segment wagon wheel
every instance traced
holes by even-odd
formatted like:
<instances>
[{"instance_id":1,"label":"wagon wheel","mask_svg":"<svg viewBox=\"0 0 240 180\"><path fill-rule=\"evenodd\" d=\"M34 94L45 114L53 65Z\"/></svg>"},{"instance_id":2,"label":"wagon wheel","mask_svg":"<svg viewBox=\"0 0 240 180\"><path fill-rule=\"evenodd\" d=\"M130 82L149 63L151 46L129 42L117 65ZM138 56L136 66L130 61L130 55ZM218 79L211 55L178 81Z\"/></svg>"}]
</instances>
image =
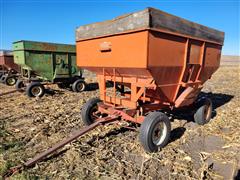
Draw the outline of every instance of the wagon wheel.
<instances>
[{"instance_id":1,"label":"wagon wheel","mask_svg":"<svg viewBox=\"0 0 240 180\"><path fill-rule=\"evenodd\" d=\"M7 78L6 76L5 82L8 86L12 86L15 85L17 81L16 77L12 76L8 76Z\"/></svg>"},{"instance_id":2,"label":"wagon wheel","mask_svg":"<svg viewBox=\"0 0 240 180\"><path fill-rule=\"evenodd\" d=\"M79 79L80 80L77 80L73 83L72 88L74 92L81 92L85 90L86 88L86 84L83 80Z\"/></svg>"},{"instance_id":3,"label":"wagon wheel","mask_svg":"<svg viewBox=\"0 0 240 180\"><path fill-rule=\"evenodd\" d=\"M102 101L101 100L97 98L92 98L83 105L81 113L82 119L85 125L89 125L91 124L97 119L101 117L101 113L98 112L98 106L97 104Z\"/></svg>"},{"instance_id":4,"label":"wagon wheel","mask_svg":"<svg viewBox=\"0 0 240 180\"><path fill-rule=\"evenodd\" d=\"M3 83L6 81L7 75L3 74L0 79L0 82Z\"/></svg>"},{"instance_id":5,"label":"wagon wheel","mask_svg":"<svg viewBox=\"0 0 240 180\"><path fill-rule=\"evenodd\" d=\"M41 83L37 82L33 82L29 84L26 89L26 92L29 97L42 97L45 93L45 89L43 85Z\"/></svg>"},{"instance_id":6,"label":"wagon wheel","mask_svg":"<svg viewBox=\"0 0 240 180\"><path fill-rule=\"evenodd\" d=\"M194 114L194 120L197 124L202 125L203 125L209 122L212 116L212 103L211 99L207 98L203 98L205 99L200 100L198 103L200 107L198 108Z\"/></svg>"},{"instance_id":7,"label":"wagon wheel","mask_svg":"<svg viewBox=\"0 0 240 180\"><path fill-rule=\"evenodd\" d=\"M150 112L145 118L140 128L140 141L144 148L147 152L154 152L158 150L159 148L163 148L168 142L170 137L171 127L170 121L168 117L163 113L159 112Z\"/></svg>"},{"instance_id":8,"label":"wagon wheel","mask_svg":"<svg viewBox=\"0 0 240 180\"><path fill-rule=\"evenodd\" d=\"M15 87L18 91L23 90L21 89L25 86L23 81L19 79L18 79L16 83Z\"/></svg>"}]
</instances>

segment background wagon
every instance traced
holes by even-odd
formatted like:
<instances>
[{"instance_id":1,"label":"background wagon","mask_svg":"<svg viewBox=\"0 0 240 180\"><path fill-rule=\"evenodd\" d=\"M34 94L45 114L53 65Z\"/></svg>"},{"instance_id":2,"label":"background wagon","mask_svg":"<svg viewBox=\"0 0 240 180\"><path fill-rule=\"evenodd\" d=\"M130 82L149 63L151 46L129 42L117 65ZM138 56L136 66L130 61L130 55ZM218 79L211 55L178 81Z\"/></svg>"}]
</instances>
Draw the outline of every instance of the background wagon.
<instances>
[{"instance_id":1,"label":"background wagon","mask_svg":"<svg viewBox=\"0 0 240 180\"><path fill-rule=\"evenodd\" d=\"M219 67L221 53L224 37L224 33L186 20L166 13L153 8L148 8L144 10L130 14L124 15L110 21L101 22L79 27L76 31L77 51L77 62L78 66L85 68L96 73L99 81L100 95L100 99L96 98L89 100L82 109L82 117L84 122L88 125L103 117L115 117L141 124L140 133L140 140L145 150L152 152L166 145L169 139L171 127L167 112L172 112L176 109L188 108L195 111L194 116L194 120L199 124L205 124L210 120L212 111L212 103L210 99L206 98L199 99L198 96L204 84ZM112 81L114 86L111 91L106 88L106 81Z\"/></svg>"},{"instance_id":2,"label":"background wagon","mask_svg":"<svg viewBox=\"0 0 240 180\"><path fill-rule=\"evenodd\" d=\"M26 94L31 97L38 96L43 96L45 91L44 85L52 83L56 83L60 88L67 88L71 87L75 92L79 92L85 90L85 84L84 80L82 76L82 70L76 66L76 47L73 45L59 44L39 42L27 41L18 41L13 43L14 59L15 63L21 66L21 80L17 81L16 87L17 89L22 88L27 83Z\"/></svg>"},{"instance_id":3,"label":"background wagon","mask_svg":"<svg viewBox=\"0 0 240 180\"><path fill-rule=\"evenodd\" d=\"M19 74L18 74L20 70L20 67L16 64L14 62L12 51L9 51L4 50L0 51L0 81L7 84L8 85L13 86L17 82L17 78Z\"/></svg>"}]
</instances>

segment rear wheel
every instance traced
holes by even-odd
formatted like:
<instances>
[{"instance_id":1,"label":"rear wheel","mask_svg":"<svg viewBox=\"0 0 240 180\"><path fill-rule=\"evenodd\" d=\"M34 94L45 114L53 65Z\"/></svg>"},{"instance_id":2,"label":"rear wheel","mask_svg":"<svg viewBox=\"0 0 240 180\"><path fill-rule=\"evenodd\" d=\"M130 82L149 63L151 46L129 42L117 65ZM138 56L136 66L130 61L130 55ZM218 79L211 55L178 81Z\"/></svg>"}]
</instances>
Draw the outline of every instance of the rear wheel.
<instances>
[{"instance_id":1,"label":"rear wheel","mask_svg":"<svg viewBox=\"0 0 240 180\"><path fill-rule=\"evenodd\" d=\"M100 117L100 113L97 113L98 109L98 105L97 104L102 101L101 100L97 98L92 98L83 105L81 113L82 119L85 125L89 125L93 123L94 121Z\"/></svg>"},{"instance_id":2,"label":"rear wheel","mask_svg":"<svg viewBox=\"0 0 240 180\"><path fill-rule=\"evenodd\" d=\"M14 86L16 84L17 80L15 76L7 76L5 80L5 83L9 86Z\"/></svg>"},{"instance_id":3,"label":"rear wheel","mask_svg":"<svg viewBox=\"0 0 240 180\"><path fill-rule=\"evenodd\" d=\"M86 84L83 80L79 79L80 80L77 80L73 83L72 88L74 92L81 92L85 90L86 88Z\"/></svg>"},{"instance_id":4,"label":"rear wheel","mask_svg":"<svg viewBox=\"0 0 240 180\"><path fill-rule=\"evenodd\" d=\"M140 133L139 137L140 141L144 148L147 152L155 152L159 150L157 149L163 148L168 142L170 137L171 127L170 121L168 117L163 113L159 112L150 112L145 118L140 128Z\"/></svg>"},{"instance_id":5,"label":"rear wheel","mask_svg":"<svg viewBox=\"0 0 240 180\"><path fill-rule=\"evenodd\" d=\"M23 90L21 89L25 86L24 85L23 81L18 79L16 83L15 88L20 91L21 90Z\"/></svg>"},{"instance_id":6,"label":"rear wheel","mask_svg":"<svg viewBox=\"0 0 240 180\"><path fill-rule=\"evenodd\" d=\"M3 83L6 81L7 75L3 74L0 79L0 82Z\"/></svg>"},{"instance_id":7,"label":"rear wheel","mask_svg":"<svg viewBox=\"0 0 240 180\"><path fill-rule=\"evenodd\" d=\"M37 82L33 82L29 84L26 89L26 94L30 97L42 97L45 93L45 89L43 85L41 83Z\"/></svg>"},{"instance_id":8,"label":"rear wheel","mask_svg":"<svg viewBox=\"0 0 240 180\"><path fill-rule=\"evenodd\" d=\"M197 124L202 125L203 125L209 122L212 116L212 103L211 99L207 98L205 98L203 99L198 102L198 108L194 114L194 120Z\"/></svg>"}]
</instances>

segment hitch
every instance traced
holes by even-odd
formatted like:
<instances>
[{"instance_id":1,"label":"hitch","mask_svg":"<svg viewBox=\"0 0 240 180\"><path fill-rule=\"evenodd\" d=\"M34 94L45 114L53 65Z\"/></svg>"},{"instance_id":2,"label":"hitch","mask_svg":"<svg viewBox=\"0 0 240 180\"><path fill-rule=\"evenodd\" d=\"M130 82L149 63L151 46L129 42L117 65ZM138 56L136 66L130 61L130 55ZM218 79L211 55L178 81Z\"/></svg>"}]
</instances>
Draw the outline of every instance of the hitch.
<instances>
[{"instance_id":1,"label":"hitch","mask_svg":"<svg viewBox=\"0 0 240 180\"><path fill-rule=\"evenodd\" d=\"M5 92L0 94L0 96L1 96L14 93L20 90L13 90L11 91Z\"/></svg>"},{"instance_id":2,"label":"hitch","mask_svg":"<svg viewBox=\"0 0 240 180\"><path fill-rule=\"evenodd\" d=\"M88 126L87 126L80 130L76 132L68 138L56 144L52 147L36 156L23 164L15 167L10 168L4 175L3 177L5 178L9 177L13 174L22 170L30 167L47 157L49 155L63 147L67 144L70 143L75 140L79 137L83 135L97 127L101 125L102 125L118 120L119 116L114 115L106 117L97 119L94 123Z\"/></svg>"}]
</instances>

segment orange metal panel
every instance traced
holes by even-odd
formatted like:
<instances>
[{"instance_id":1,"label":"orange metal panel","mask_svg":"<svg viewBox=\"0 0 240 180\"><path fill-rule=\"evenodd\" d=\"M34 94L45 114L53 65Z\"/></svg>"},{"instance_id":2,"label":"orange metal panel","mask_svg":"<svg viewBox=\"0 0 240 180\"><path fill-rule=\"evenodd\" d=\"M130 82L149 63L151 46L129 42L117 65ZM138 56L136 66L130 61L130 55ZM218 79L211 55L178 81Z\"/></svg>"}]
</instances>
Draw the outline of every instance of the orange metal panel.
<instances>
[{"instance_id":1,"label":"orange metal panel","mask_svg":"<svg viewBox=\"0 0 240 180\"><path fill-rule=\"evenodd\" d=\"M203 66L200 73L199 78L199 80L203 83L209 79L212 75L218 68L220 64L221 51L222 47L222 46L216 44L206 43L205 46L205 52L203 62Z\"/></svg>"},{"instance_id":2,"label":"orange metal panel","mask_svg":"<svg viewBox=\"0 0 240 180\"><path fill-rule=\"evenodd\" d=\"M203 43L204 42L198 41L194 40L196 41L191 40L190 43L189 41L190 47L188 61L189 64L198 64L200 63L201 51L201 47Z\"/></svg>"},{"instance_id":3,"label":"orange metal panel","mask_svg":"<svg viewBox=\"0 0 240 180\"><path fill-rule=\"evenodd\" d=\"M100 97L104 102L109 103L115 106L123 106L127 108L137 108L137 101L141 99L153 103L155 100L160 105L167 104L172 107L179 107L191 104L196 98L199 93L200 85L206 81L219 66L219 62L221 50L221 45L220 45L176 35L163 32L146 29L145 31L139 31L96 38L77 42L77 63L78 65L96 73L99 78ZM125 94L125 98L116 97L116 82L124 83L124 85L131 89L130 94ZM112 81L114 85L113 91L111 96L106 94L106 81ZM190 87L198 90L191 91L190 95L185 90Z\"/></svg>"},{"instance_id":4,"label":"orange metal panel","mask_svg":"<svg viewBox=\"0 0 240 180\"><path fill-rule=\"evenodd\" d=\"M151 72L154 79L158 85L169 84L179 84L179 77L180 77L184 67L185 52L187 39L185 38L167 34L155 31L150 31L149 38L149 42L148 67ZM173 102L176 92L178 89L178 85L172 85L174 86L162 87L158 90L162 95L163 101Z\"/></svg>"},{"instance_id":5,"label":"orange metal panel","mask_svg":"<svg viewBox=\"0 0 240 180\"><path fill-rule=\"evenodd\" d=\"M148 31L144 31L140 32L132 33L108 37L89 40L87 41L81 41L77 42L77 62L78 66L83 67L107 67L130 68L146 68L147 47L148 35ZM110 48L110 50L103 51L103 46L109 46L104 48Z\"/></svg>"}]
</instances>

